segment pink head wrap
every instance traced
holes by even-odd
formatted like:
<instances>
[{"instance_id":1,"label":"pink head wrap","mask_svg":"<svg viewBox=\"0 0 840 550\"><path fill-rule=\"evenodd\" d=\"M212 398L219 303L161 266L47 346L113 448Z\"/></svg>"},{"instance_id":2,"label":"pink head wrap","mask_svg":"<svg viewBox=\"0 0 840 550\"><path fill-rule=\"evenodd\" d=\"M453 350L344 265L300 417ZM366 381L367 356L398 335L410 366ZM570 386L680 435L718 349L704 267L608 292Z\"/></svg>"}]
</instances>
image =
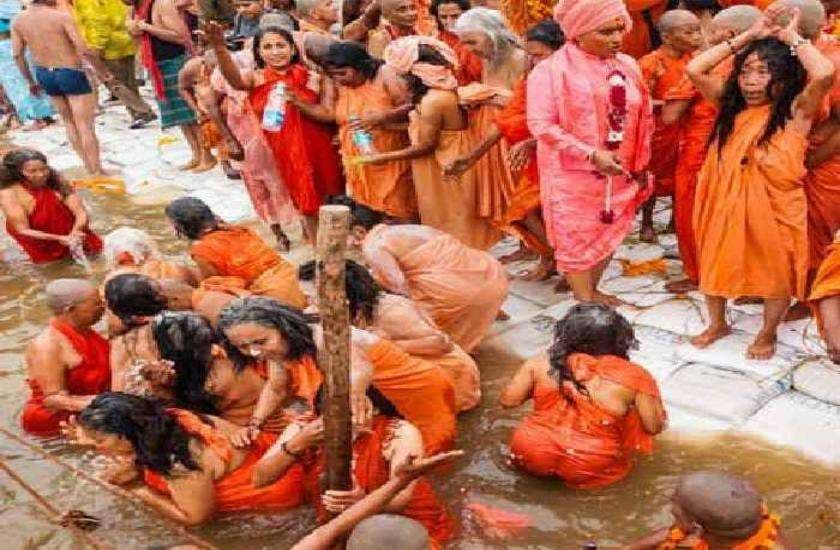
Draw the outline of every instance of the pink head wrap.
<instances>
[{"instance_id":1,"label":"pink head wrap","mask_svg":"<svg viewBox=\"0 0 840 550\"><path fill-rule=\"evenodd\" d=\"M452 71L458 68L458 60L456 55L450 47L443 42L433 38L422 36L409 36L392 41L383 52L383 59L386 64L400 74L414 74L429 88L452 90L456 89L458 85ZM436 50L452 67L448 67L417 61L419 57L419 49L420 45L426 45Z\"/></svg>"},{"instance_id":2,"label":"pink head wrap","mask_svg":"<svg viewBox=\"0 0 840 550\"><path fill-rule=\"evenodd\" d=\"M561 27L567 39L572 40L583 34L596 30L618 18L623 19L629 32L632 25L632 21L623 0L559 0L554 9L554 18Z\"/></svg>"}]
</instances>

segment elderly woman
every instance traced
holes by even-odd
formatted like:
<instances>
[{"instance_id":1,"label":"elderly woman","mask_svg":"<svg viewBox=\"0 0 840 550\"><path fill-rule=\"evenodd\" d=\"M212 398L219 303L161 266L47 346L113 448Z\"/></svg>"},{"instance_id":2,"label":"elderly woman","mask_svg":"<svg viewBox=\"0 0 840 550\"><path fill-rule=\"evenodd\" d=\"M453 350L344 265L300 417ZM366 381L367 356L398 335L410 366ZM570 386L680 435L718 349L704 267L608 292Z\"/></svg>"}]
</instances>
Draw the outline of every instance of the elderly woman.
<instances>
[{"instance_id":1,"label":"elderly woman","mask_svg":"<svg viewBox=\"0 0 840 550\"><path fill-rule=\"evenodd\" d=\"M555 10L555 18L566 34L567 44L532 71L528 79L527 115L529 128L538 141L538 161L544 220L559 272L563 272L576 298L581 301L615 303L617 299L598 292L597 285L615 250L632 228L637 208L647 199L650 191L638 175L647 165L650 155L649 145L653 127L650 97L635 61L619 52L623 37L630 27L630 18L622 0L561 0Z\"/></svg>"},{"instance_id":2,"label":"elderly woman","mask_svg":"<svg viewBox=\"0 0 840 550\"><path fill-rule=\"evenodd\" d=\"M122 273L139 273L155 279L174 279L190 285L195 285L195 276L189 268L161 259L156 246L149 235L145 232L139 229L127 227L120 227L106 235L104 239L104 254L107 266L111 269L105 280Z\"/></svg>"},{"instance_id":3,"label":"elderly woman","mask_svg":"<svg viewBox=\"0 0 840 550\"><path fill-rule=\"evenodd\" d=\"M483 61L482 80L459 89L459 97L462 104L469 108L469 127L473 143L481 142L492 131L494 118L513 95L512 89L526 72L528 66L527 55L520 45L518 37L510 30L499 11L486 8L473 8L460 16L455 24L454 29L463 44ZM503 140L489 145L475 165L476 191L479 216L489 220L496 226L501 225L508 206L514 193L515 183L507 160L508 146Z\"/></svg>"}]
</instances>

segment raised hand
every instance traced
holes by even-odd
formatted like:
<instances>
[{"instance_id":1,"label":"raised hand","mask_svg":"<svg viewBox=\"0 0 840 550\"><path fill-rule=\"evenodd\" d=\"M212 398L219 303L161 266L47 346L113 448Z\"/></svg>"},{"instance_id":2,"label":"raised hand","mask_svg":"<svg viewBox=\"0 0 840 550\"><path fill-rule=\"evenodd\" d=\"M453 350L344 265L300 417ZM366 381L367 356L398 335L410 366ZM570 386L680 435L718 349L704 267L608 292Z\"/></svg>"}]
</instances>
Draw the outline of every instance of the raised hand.
<instances>
[{"instance_id":1,"label":"raised hand","mask_svg":"<svg viewBox=\"0 0 840 550\"><path fill-rule=\"evenodd\" d=\"M413 456L408 457L406 461L395 467L394 476L410 480L416 479L426 474L430 471L463 455L464 451L460 450L448 451L450 452L441 453L428 457L424 457L420 458Z\"/></svg>"}]
</instances>

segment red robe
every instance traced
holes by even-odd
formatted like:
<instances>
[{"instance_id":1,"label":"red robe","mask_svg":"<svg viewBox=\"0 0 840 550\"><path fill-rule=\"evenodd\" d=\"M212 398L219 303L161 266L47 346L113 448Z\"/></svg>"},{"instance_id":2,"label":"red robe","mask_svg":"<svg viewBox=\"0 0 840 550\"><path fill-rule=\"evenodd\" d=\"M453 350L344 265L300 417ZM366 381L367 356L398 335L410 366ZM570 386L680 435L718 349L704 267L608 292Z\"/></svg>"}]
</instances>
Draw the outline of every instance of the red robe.
<instances>
[{"instance_id":1,"label":"red robe","mask_svg":"<svg viewBox=\"0 0 840 550\"><path fill-rule=\"evenodd\" d=\"M463 86L473 82L481 82L483 67L481 59L460 42L457 35L444 30L439 32L439 39L451 47L457 56L459 63L459 67L455 74L457 80L459 85Z\"/></svg>"},{"instance_id":2,"label":"red robe","mask_svg":"<svg viewBox=\"0 0 840 550\"><path fill-rule=\"evenodd\" d=\"M568 386L560 389L555 385L538 384L534 389L534 410L516 429L511 440L510 449L514 462L523 469L536 475L560 477L570 487L587 489L603 487L617 482L627 476L632 468L634 453L652 453L654 438L643 429L641 419L636 409L630 409L624 416L619 417L602 409L588 396ZM634 391L657 397L660 393L653 377L641 367L615 356L603 356L595 357L583 354L574 354L567 360L577 379L583 382L595 376L626 386Z\"/></svg>"},{"instance_id":3,"label":"red robe","mask_svg":"<svg viewBox=\"0 0 840 550\"><path fill-rule=\"evenodd\" d=\"M30 193L35 200L35 207L28 217L28 222L31 229L58 235L69 235L75 223L75 216L68 206L62 201L56 191L46 187L33 187L22 185L25 190ZM39 239L22 235L15 231L11 224L7 221L6 228L9 235L14 238L21 247L29 256L33 263L47 263L72 257L68 247L56 241ZM83 245L86 254L93 255L100 253L103 245L100 238L85 227Z\"/></svg>"},{"instance_id":4,"label":"red robe","mask_svg":"<svg viewBox=\"0 0 840 550\"><path fill-rule=\"evenodd\" d=\"M316 216L320 206L329 195L344 194L344 181L339 154L334 141L335 129L305 116L292 103L287 103L284 123L280 132L264 132L275 159L279 172L290 193L294 205L302 215ZM274 70L269 67L264 68L265 82L251 90L249 97L250 104L257 117L261 120L271 91L276 83L281 81L286 84L288 92L296 94L302 101L312 104L318 103L318 95L306 86L311 74L304 66L295 64L283 73Z\"/></svg>"},{"instance_id":5,"label":"red robe","mask_svg":"<svg viewBox=\"0 0 840 550\"><path fill-rule=\"evenodd\" d=\"M66 371L66 380L65 387L69 394L75 396L95 395L110 390L111 374L109 362L109 342L92 330L80 331L69 324L54 318L51 322L51 327L63 335L82 359L78 365ZM22 412L21 422L24 430L34 435L49 437L58 435L60 422L67 421L72 411L50 409L43 404L44 395L36 380L28 379L31 394Z\"/></svg>"}]
</instances>

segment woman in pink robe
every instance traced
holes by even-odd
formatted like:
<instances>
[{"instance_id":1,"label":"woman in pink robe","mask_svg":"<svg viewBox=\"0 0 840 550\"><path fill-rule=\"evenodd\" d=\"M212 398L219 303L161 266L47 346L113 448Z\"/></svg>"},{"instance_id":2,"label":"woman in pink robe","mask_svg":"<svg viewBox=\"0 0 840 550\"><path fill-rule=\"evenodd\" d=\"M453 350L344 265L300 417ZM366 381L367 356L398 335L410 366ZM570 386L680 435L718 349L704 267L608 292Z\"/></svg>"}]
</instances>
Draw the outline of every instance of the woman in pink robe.
<instances>
[{"instance_id":1,"label":"woman in pink robe","mask_svg":"<svg viewBox=\"0 0 840 550\"><path fill-rule=\"evenodd\" d=\"M596 291L598 282L614 251L631 230L637 209L650 194L650 186L638 183L650 157L650 142L653 126L650 98L635 60L619 52L624 34L630 29L631 21L622 0L560 0L555 7L555 18L564 30L567 40L563 47L533 70L528 79L527 117L530 131L537 138L541 195L547 232L554 250L558 271L563 272L578 301L615 303L616 299ZM626 95L626 112L618 135L610 131L611 87L615 86L616 72ZM609 180L612 184L611 205L612 216L603 217Z\"/></svg>"}]
</instances>

